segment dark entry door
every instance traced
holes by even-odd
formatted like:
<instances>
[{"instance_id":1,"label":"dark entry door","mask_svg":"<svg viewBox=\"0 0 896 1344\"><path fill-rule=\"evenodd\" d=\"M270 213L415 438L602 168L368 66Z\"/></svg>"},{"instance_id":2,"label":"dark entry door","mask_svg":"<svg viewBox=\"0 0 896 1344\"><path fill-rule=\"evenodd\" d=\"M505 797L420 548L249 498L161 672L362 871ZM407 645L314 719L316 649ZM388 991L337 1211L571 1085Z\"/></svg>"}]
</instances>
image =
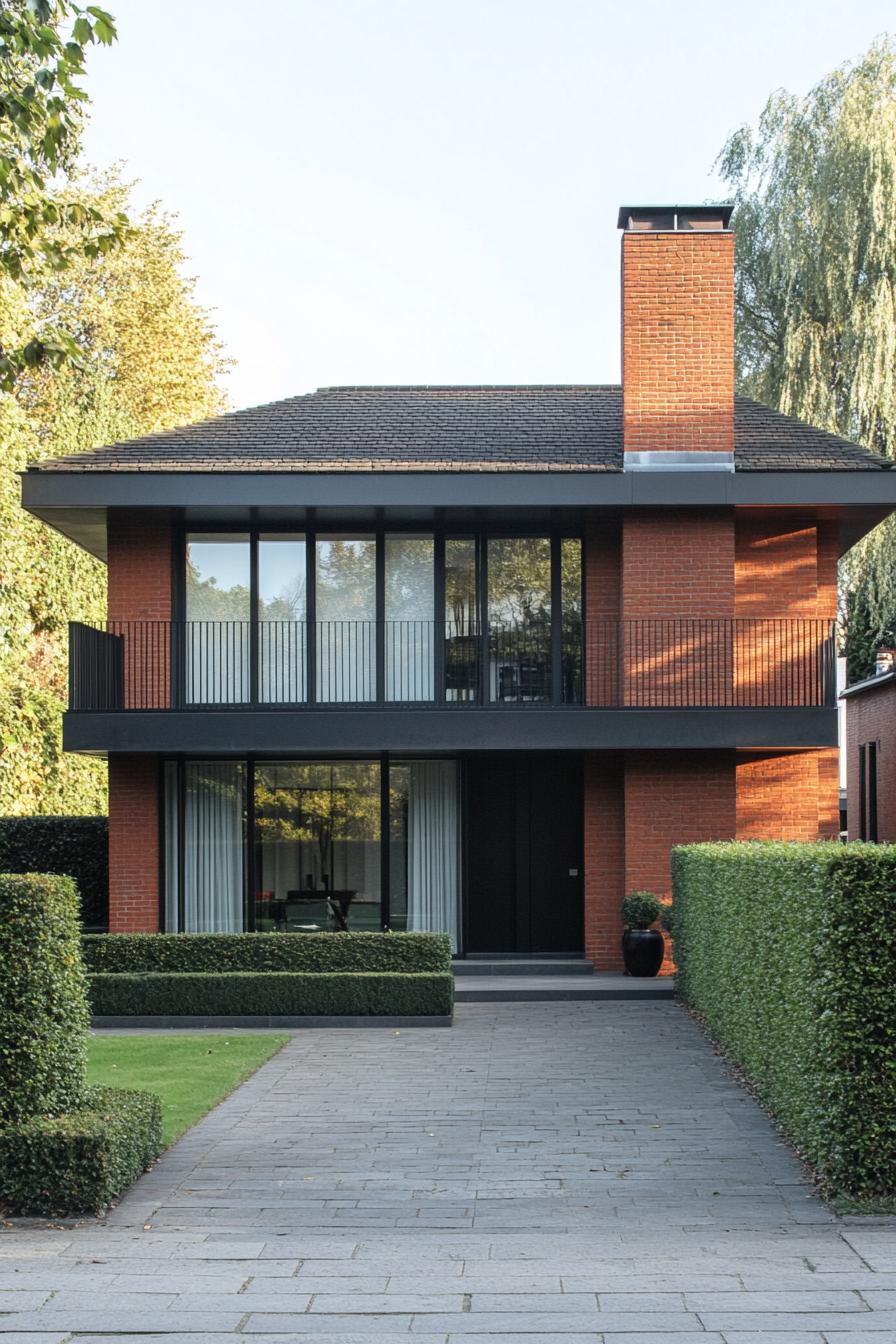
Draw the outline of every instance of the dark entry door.
<instances>
[{"instance_id":1,"label":"dark entry door","mask_svg":"<svg viewBox=\"0 0 896 1344\"><path fill-rule=\"evenodd\" d=\"M529 757L473 757L467 760L465 822L466 885L466 951L482 953L579 953L583 950L582 771L580 757L542 755Z\"/></svg>"}]
</instances>

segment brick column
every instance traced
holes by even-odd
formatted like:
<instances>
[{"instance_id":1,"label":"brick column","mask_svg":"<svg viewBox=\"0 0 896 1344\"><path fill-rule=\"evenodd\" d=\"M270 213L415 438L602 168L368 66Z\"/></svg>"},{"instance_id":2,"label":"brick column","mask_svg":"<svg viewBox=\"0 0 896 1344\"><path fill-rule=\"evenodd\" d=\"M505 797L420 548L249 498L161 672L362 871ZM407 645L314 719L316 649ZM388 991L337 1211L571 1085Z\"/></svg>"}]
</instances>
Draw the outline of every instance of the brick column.
<instances>
[{"instance_id":1,"label":"brick column","mask_svg":"<svg viewBox=\"0 0 896 1344\"><path fill-rule=\"evenodd\" d=\"M614 707L621 704L619 626L621 602L622 530L617 520L606 523L590 523L585 531L583 551L585 643L585 701L587 705Z\"/></svg>"},{"instance_id":2,"label":"brick column","mask_svg":"<svg viewBox=\"0 0 896 1344\"><path fill-rule=\"evenodd\" d=\"M623 659L625 674L625 703L632 707L671 707L696 703L730 703L731 659L726 643L731 626L717 623L731 620L734 607L734 511L720 510L645 510L626 514L623 527L622 570Z\"/></svg>"},{"instance_id":3,"label":"brick column","mask_svg":"<svg viewBox=\"0 0 896 1344\"><path fill-rule=\"evenodd\" d=\"M733 839L735 832L735 780L733 751L703 751L626 752L625 764L625 893L646 889L663 898L671 897L671 851L674 845ZM674 969L667 955L662 973L669 973Z\"/></svg>"},{"instance_id":4,"label":"brick column","mask_svg":"<svg viewBox=\"0 0 896 1344\"><path fill-rule=\"evenodd\" d=\"M158 759L154 756L128 756L110 755L108 763L109 785L109 932L157 932L159 927L160 894L159 795Z\"/></svg>"},{"instance_id":5,"label":"brick column","mask_svg":"<svg viewBox=\"0 0 896 1344\"><path fill-rule=\"evenodd\" d=\"M111 513L108 526L108 617L125 637L125 703L160 709L168 706L170 655L169 628L172 612L172 559L171 526L168 517L149 510L122 510ZM159 865L159 802L158 759L155 755L127 756L109 755L109 923L111 932L153 932L159 929L160 872Z\"/></svg>"},{"instance_id":6,"label":"brick column","mask_svg":"<svg viewBox=\"0 0 896 1344\"><path fill-rule=\"evenodd\" d=\"M594 752L584 754L584 881L585 903L585 954L599 970L618 970L621 966L620 942L622 931L620 906L624 893L624 829L623 760L620 754Z\"/></svg>"},{"instance_id":7,"label":"brick column","mask_svg":"<svg viewBox=\"0 0 896 1344\"><path fill-rule=\"evenodd\" d=\"M167 514L146 510L113 510L109 516L107 573L108 591L108 620L113 621L170 621L172 614L172 529Z\"/></svg>"}]
</instances>

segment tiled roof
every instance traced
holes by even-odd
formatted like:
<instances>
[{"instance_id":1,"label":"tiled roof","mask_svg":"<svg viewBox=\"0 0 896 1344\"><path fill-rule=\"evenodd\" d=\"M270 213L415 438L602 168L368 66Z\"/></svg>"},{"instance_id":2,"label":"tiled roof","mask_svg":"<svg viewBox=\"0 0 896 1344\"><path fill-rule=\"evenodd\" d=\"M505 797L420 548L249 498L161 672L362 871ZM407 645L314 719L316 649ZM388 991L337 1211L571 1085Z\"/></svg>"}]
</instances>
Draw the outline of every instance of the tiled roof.
<instances>
[{"instance_id":1,"label":"tiled roof","mask_svg":"<svg viewBox=\"0 0 896 1344\"><path fill-rule=\"evenodd\" d=\"M263 471L303 471L568 471L613 472L622 470L622 395L620 386L596 385L549 386L383 387L333 387L134 440L36 464L35 471ZM736 469L751 471L880 470L884 460L854 444L790 418L747 398L736 398Z\"/></svg>"}]
</instances>

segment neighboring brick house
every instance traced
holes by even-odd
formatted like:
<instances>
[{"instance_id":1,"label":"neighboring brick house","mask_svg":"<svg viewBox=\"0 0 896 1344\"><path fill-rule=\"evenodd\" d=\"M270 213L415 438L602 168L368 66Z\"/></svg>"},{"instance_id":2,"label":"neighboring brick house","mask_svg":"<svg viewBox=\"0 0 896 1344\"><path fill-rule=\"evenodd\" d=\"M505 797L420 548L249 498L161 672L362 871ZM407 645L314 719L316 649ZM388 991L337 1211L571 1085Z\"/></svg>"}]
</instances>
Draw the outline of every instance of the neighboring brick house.
<instances>
[{"instance_id":1,"label":"neighboring brick house","mask_svg":"<svg viewBox=\"0 0 896 1344\"><path fill-rule=\"evenodd\" d=\"M23 478L24 506L109 563L109 624L102 630L73 625L66 749L109 756L111 929L449 928L461 953L584 954L602 969L619 967L620 899L636 887L669 892L669 848L680 842L738 837L812 840L839 832L833 627L838 556L896 505L896 478L878 456L734 394L733 305L734 240L726 207L621 210L623 386L337 387L32 468Z\"/></svg>"},{"instance_id":2,"label":"neighboring brick house","mask_svg":"<svg viewBox=\"0 0 896 1344\"><path fill-rule=\"evenodd\" d=\"M878 659L878 668L874 676L846 688L840 695L846 703L847 805L848 839L878 842L896 842L896 679L892 651L887 650L887 657Z\"/></svg>"}]
</instances>

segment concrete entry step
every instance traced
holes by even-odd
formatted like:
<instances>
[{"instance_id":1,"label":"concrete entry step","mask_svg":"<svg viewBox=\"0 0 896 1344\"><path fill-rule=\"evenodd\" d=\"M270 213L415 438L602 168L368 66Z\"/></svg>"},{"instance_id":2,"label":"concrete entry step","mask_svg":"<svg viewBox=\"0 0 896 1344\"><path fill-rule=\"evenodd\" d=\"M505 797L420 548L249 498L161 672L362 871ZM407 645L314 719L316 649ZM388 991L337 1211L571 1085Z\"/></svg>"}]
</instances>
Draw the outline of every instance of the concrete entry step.
<instances>
[{"instance_id":1,"label":"concrete entry step","mask_svg":"<svg viewBox=\"0 0 896 1344\"><path fill-rule=\"evenodd\" d=\"M587 976L516 975L480 976L457 976L455 983L455 998L458 1003L612 1000L672 1000L674 993L674 977L637 978L615 973L598 972Z\"/></svg>"},{"instance_id":2,"label":"concrete entry step","mask_svg":"<svg viewBox=\"0 0 896 1344\"><path fill-rule=\"evenodd\" d=\"M490 957L473 956L453 961L453 970L456 977L521 976L549 975L553 977L570 976L591 976L595 972L592 963L582 958L501 956Z\"/></svg>"}]
</instances>

